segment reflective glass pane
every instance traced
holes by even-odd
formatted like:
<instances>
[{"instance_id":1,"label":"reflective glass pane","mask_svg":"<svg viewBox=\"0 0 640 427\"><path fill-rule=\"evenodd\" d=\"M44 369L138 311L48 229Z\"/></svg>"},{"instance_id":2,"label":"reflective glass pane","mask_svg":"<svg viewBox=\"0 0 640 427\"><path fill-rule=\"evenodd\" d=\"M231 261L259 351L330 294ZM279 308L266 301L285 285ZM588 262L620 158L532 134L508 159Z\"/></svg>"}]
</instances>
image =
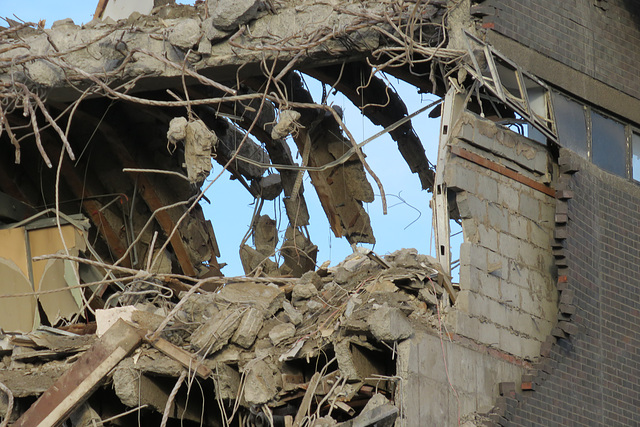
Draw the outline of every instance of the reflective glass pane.
<instances>
[{"instance_id":1,"label":"reflective glass pane","mask_svg":"<svg viewBox=\"0 0 640 427\"><path fill-rule=\"evenodd\" d=\"M620 123L592 111L591 117L592 125L592 160L594 164L603 169L620 176L626 177L626 139L624 126Z\"/></svg>"},{"instance_id":2,"label":"reflective glass pane","mask_svg":"<svg viewBox=\"0 0 640 427\"><path fill-rule=\"evenodd\" d=\"M553 103L555 114L558 133L558 141L560 145L586 158L587 156L587 134L585 122L584 110L583 106L557 93L553 92Z\"/></svg>"},{"instance_id":3,"label":"reflective glass pane","mask_svg":"<svg viewBox=\"0 0 640 427\"><path fill-rule=\"evenodd\" d=\"M632 176L634 180L640 181L640 135L636 133L632 133L632 166L633 176Z\"/></svg>"}]
</instances>

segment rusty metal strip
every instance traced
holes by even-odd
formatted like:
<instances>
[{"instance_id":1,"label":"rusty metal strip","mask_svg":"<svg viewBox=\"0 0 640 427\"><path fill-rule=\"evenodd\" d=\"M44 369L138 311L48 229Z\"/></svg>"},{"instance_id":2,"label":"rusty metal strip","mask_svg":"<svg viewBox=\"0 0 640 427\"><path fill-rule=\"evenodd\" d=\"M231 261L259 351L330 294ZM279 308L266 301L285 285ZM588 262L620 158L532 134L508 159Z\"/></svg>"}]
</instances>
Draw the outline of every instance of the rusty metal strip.
<instances>
[{"instance_id":1,"label":"rusty metal strip","mask_svg":"<svg viewBox=\"0 0 640 427\"><path fill-rule=\"evenodd\" d=\"M90 198L94 195L88 190L86 185L77 174L74 168L65 160L62 165L61 172L67 184L76 197L82 200L82 206L85 211L110 249L117 258L121 258L126 253L126 247L123 243L118 233L113 227L101 210L103 207L101 203ZM129 255L120 263L125 267L131 267L131 261ZM48 144L46 148L51 148Z\"/></svg>"},{"instance_id":2,"label":"rusty metal strip","mask_svg":"<svg viewBox=\"0 0 640 427\"><path fill-rule=\"evenodd\" d=\"M450 151L454 154L465 159L516 181L533 189L543 193L554 198L556 193L554 189L525 176L497 163L484 158L478 155L460 147L452 146Z\"/></svg>"}]
</instances>

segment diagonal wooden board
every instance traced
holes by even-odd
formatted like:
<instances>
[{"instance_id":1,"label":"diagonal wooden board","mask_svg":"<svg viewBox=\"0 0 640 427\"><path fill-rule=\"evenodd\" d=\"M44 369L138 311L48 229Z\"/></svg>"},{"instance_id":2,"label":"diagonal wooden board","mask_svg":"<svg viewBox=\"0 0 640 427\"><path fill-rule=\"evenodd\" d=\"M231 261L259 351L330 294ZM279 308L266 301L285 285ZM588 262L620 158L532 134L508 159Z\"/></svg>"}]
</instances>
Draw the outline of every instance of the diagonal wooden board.
<instances>
[{"instance_id":1,"label":"diagonal wooden board","mask_svg":"<svg viewBox=\"0 0 640 427\"><path fill-rule=\"evenodd\" d=\"M49 388L12 426L17 427L52 427L60 425L79 405L83 403L98 386L104 378L120 361L134 350L142 341L141 331L122 320L118 320L89 350L74 363L72 367Z\"/></svg>"}]
</instances>

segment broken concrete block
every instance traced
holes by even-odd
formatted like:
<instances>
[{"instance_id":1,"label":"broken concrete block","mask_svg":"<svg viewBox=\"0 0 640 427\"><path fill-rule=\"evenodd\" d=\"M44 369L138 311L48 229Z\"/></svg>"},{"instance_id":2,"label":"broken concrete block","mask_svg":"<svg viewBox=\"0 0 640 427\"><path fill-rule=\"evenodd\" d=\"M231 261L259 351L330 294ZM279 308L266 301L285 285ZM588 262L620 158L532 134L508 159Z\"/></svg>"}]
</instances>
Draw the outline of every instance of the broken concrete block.
<instances>
[{"instance_id":1,"label":"broken concrete block","mask_svg":"<svg viewBox=\"0 0 640 427\"><path fill-rule=\"evenodd\" d=\"M263 313L259 309L253 308L249 308L244 314L237 329L232 338L231 341L245 348L249 348L254 342L260 329L262 328L264 319Z\"/></svg>"},{"instance_id":2,"label":"broken concrete block","mask_svg":"<svg viewBox=\"0 0 640 427\"><path fill-rule=\"evenodd\" d=\"M168 39L171 44L177 47L185 49L191 49L197 44L202 35L199 21L192 19L181 19L173 28L170 33Z\"/></svg>"},{"instance_id":3,"label":"broken concrete block","mask_svg":"<svg viewBox=\"0 0 640 427\"><path fill-rule=\"evenodd\" d=\"M258 405L266 403L274 397L278 391L277 386L279 376L271 366L263 360L258 359L249 364L247 377L246 381L249 386L244 388L244 397L248 404L254 404Z\"/></svg>"},{"instance_id":4,"label":"broken concrete block","mask_svg":"<svg viewBox=\"0 0 640 427\"><path fill-rule=\"evenodd\" d=\"M247 276L258 269L267 275L277 275L278 267L276 263L260 252L248 245L245 244L240 246L240 257L244 272Z\"/></svg>"},{"instance_id":5,"label":"broken concrete block","mask_svg":"<svg viewBox=\"0 0 640 427\"><path fill-rule=\"evenodd\" d=\"M226 38L230 35L228 32L220 30L213 25L213 18L209 17L203 21L202 26L204 33L205 38L212 43Z\"/></svg>"},{"instance_id":6,"label":"broken concrete block","mask_svg":"<svg viewBox=\"0 0 640 427\"><path fill-rule=\"evenodd\" d=\"M260 188L260 196L265 200L273 200L280 195L283 189L282 184L282 177L278 174L271 174L263 177L259 180Z\"/></svg>"},{"instance_id":7,"label":"broken concrete block","mask_svg":"<svg viewBox=\"0 0 640 427\"><path fill-rule=\"evenodd\" d=\"M280 308L285 297L285 293L276 286L266 285L258 283L233 283L227 285L221 289L217 295L217 300L232 304L240 304L258 308L264 311L268 315L274 315L276 311Z\"/></svg>"},{"instance_id":8,"label":"broken concrete block","mask_svg":"<svg viewBox=\"0 0 640 427\"><path fill-rule=\"evenodd\" d=\"M317 295L318 291L314 284L310 283L302 283L294 286L292 292L292 301L294 304L301 301L310 299Z\"/></svg>"},{"instance_id":9,"label":"broken concrete block","mask_svg":"<svg viewBox=\"0 0 640 427\"><path fill-rule=\"evenodd\" d=\"M215 386L216 397L225 400L232 400L238 398L238 391L240 383L240 375L237 370L225 363L218 363L214 369L212 369Z\"/></svg>"},{"instance_id":10,"label":"broken concrete block","mask_svg":"<svg viewBox=\"0 0 640 427\"><path fill-rule=\"evenodd\" d=\"M236 29L241 25L245 24L252 20L256 17L261 0L210 0L208 3L209 14L215 27L221 30L225 30L230 31Z\"/></svg>"},{"instance_id":11,"label":"broken concrete block","mask_svg":"<svg viewBox=\"0 0 640 427\"><path fill-rule=\"evenodd\" d=\"M405 339L409 337L413 334L413 329L409 321L404 313L400 309L383 306L371 313L368 319L371 331L375 338L381 341L396 341Z\"/></svg>"},{"instance_id":12,"label":"broken concrete block","mask_svg":"<svg viewBox=\"0 0 640 427\"><path fill-rule=\"evenodd\" d=\"M287 339L293 337L296 329L294 325L290 323L283 323L273 327L269 333L269 337L273 345L275 346L281 343Z\"/></svg>"},{"instance_id":13,"label":"broken concrete block","mask_svg":"<svg viewBox=\"0 0 640 427\"><path fill-rule=\"evenodd\" d=\"M284 312L289 320L296 326L297 326L302 322L303 318L302 314L297 310L293 307L289 301L285 299L282 304Z\"/></svg>"},{"instance_id":14,"label":"broken concrete block","mask_svg":"<svg viewBox=\"0 0 640 427\"><path fill-rule=\"evenodd\" d=\"M211 354L216 352L229 342L241 321L242 312L240 310L228 309L219 312L212 318L198 328L191 337L191 344L196 350L201 351L206 355Z\"/></svg>"},{"instance_id":15,"label":"broken concrete block","mask_svg":"<svg viewBox=\"0 0 640 427\"><path fill-rule=\"evenodd\" d=\"M438 304L438 300L436 296L437 295L434 295L432 290L426 288L422 288L418 293L418 298L427 303L427 305L431 306L435 306Z\"/></svg>"}]
</instances>

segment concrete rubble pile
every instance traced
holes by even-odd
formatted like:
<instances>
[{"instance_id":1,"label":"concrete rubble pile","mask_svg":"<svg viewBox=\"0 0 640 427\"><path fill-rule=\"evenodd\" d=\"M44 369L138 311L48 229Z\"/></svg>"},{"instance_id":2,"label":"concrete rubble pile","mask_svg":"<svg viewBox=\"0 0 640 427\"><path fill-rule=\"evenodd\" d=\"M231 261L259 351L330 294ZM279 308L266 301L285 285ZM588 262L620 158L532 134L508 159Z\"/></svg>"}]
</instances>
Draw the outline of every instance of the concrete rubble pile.
<instances>
[{"instance_id":1,"label":"concrete rubble pile","mask_svg":"<svg viewBox=\"0 0 640 427\"><path fill-rule=\"evenodd\" d=\"M442 286L443 277L433 258L405 249L380 258L373 253L356 252L339 265L307 273L299 279L247 280L222 286L217 292L185 291L172 301L151 298L142 294L126 306L96 311L96 323L58 328L45 327L28 334L5 334L2 339L0 381L12 390L15 401L13 421L22 415L15 425L28 425L29 411L22 413L39 395L71 374L70 366L81 361L113 331L125 325L139 333L138 343L97 383L98 389L88 394L86 403L79 399L69 409L73 419L105 419L128 408L140 408L144 421L151 422L164 413L174 420L187 420L213 426L237 416L253 425L267 425L270 419L277 425L352 426L393 425L402 407L396 398L399 378L395 376L396 344L412 336L417 323L423 327L437 324L438 306L445 307L448 296ZM124 425L141 415L133 413L112 425ZM168 395L177 380L179 389L174 399ZM188 379L180 388L180 378L185 372ZM5 412L8 404L4 398L0 411Z\"/></svg>"}]
</instances>

